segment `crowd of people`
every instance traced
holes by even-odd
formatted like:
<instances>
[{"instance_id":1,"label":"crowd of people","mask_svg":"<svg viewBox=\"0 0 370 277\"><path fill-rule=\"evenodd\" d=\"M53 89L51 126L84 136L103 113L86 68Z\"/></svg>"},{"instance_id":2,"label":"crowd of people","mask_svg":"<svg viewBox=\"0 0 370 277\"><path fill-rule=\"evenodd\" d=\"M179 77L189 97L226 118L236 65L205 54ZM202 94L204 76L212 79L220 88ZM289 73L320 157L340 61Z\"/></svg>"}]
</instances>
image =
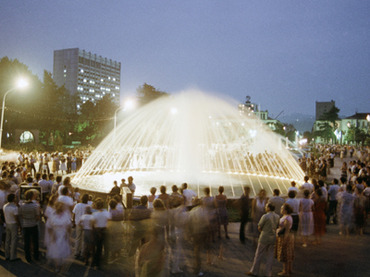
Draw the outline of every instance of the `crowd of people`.
<instances>
[{"instance_id":1,"label":"crowd of people","mask_svg":"<svg viewBox=\"0 0 370 277\"><path fill-rule=\"evenodd\" d=\"M74 153L66 154L65 158L71 157L71 165L66 159L63 169L43 167L44 159L38 171L26 165L26 160L32 161L32 155L20 154L16 162L4 162L1 169L0 192L0 239L5 230L4 254L7 260L14 261L19 260L17 251L19 239L22 238L26 262L32 263L41 259L57 272L66 271L73 258L82 261L85 265L98 269L107 264L112 264L123 258L131 262L132 267L124 273L128 276L163 276L167 270L174 274L181 273L188 262L185 258L185 249L193 249L193 259L190 263L196 275L203 276L203 262L210 265L225 258L225 242L230 239L228 230L229 218L227 207L231 205L240 210L240 224L239 239L244 245L249 239L257 248L252 266L247 274L253 276L258 275L262 259L266 257L265 276L271 276L274 257L283 265L279 275L288 275L292 273L295 246L299 243L303 248L314 244L320 245L328 224L340 224L340 235L349 236L352 230L361 236L369 210L370 184L370 168L369 157L365 151L360 151L361 157L344 147L330 147L320 146L321 157L302 158L306 162L328 160L329 167L332 152L342 159L348 155L353 158L345 170L341 170L341 175L329 182L324 176L311 175L308 165L304 170L307 174L300 185L294 182L283 197L277 188L270 197L263 188L255 198L250 197L251 188L246 185L240 199L229 200L224 194L224 187L220 186L217 195L212 196L209 187L204 188L203 195L197 195L185 182L180 187L173 185L169 194L165 186L151 188L148 194L140 197L140 203L128 210L124 207L122 199L122 188L127 187L134 195L136 187L131 176L121 180L120 186L115 180L112 189L106 198L94 197L72 186L70 178L61 174L78 170L73 164ZM206 260L202 261L202 252L206 253ZM80 157L88 157L81 153Z\"/></svg>"}]
</instances>

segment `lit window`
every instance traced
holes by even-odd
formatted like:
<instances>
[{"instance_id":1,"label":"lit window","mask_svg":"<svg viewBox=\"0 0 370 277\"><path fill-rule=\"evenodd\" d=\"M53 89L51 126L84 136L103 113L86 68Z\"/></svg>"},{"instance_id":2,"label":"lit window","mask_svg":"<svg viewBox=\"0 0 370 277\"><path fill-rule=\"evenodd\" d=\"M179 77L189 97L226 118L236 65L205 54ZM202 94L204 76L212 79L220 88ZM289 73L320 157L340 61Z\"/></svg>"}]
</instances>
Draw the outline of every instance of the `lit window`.
<instances>
[{"instance_id":1,"label":"lit window","mask_svg":"<svg viewBox=\"0 0 370 277\"><path fill-rule=\"evenodd\" d=\"M119 86L115 86L115 89L118 90L120 89Z\"/></svg>"},{"instance_id":2,"label":"lit window","mask_svg":"<svg viewBox=\"0 0 370 277\"><path fill-rule=\"evenodd\" d=\"M88 81L92 84L95 84L95 81L92 80Z\"/></svg>"},{"instance_id":3,"label":"lit window","mask_svg":"<svg viewBox=\"0 0 370 277\"><path fill-rule=\"evenodd\" d=\"M115 97L115 93L113 93L112 96Z\"/></svg>"},{"instance_id":4,"label":"lit window","mask_svg":"<svg viewBox=\"0 0 370 277\"><path fill-rule=\"evenodd\" d=\"M106 91L110 92L111 91L110 88L106 88Z\"/></svg>"},{"instance_id":5,"label":"lit window","mask_svg":"<svg viewBox=\"0 0 370 277\"><path fill-rule=\"evenodd\" d=\"M66 71L68 70L64 69L64 73L68 72Z\"/></svg>"},{"instance_id":6,"label":"lit window","mask_svg":"<svg viewBox=\"0 0 370 277\"><path fill-rule=\"evenodd\" d=\"M78 103L77 105L77 109L80 109L80 105Z\"/></svg>"},{"instance_id":7,"label":"lit window","mask_svg":"<svg viewBox=\"0 0 370 277\"><path fill-rule=\"evenodd\" d=\"M108 80L111 80L111 78L112 77L108 76Z\"/></svg>"},{"instance_id":8,"label":"lit window","mask_svg":"<svg viewBox=\"0 0 370 277\"><path fill-rule=\"evenodd\" d=\"M89 89L89 92L94 92L96 90L92 89Z\"/></svg>"},{"instance_id":9,"label":"lit window","mask_svg":"<svg viewBox=\"0 0 370 277\"><path fill-rule=\"evenodd\" d=\"M105 95L105 92L103 90L102 94Z\"/></svg>"},{"instance_id":10,"label":"lit window","mask_svg":"<svg viewBox=\"0 0 370 277\"><path fill-rule=\"evenodd\" d=\"M100 81L103 82L105 80L101 78Z\"/></svg>"},{"instance_id":11,"label":"lit window","mask_svg":"<svg viewBox=\"0 0 370 277\"><path fill-rule=\"evenodd\" d=\"M84 73L84 70L82 69L79 70L81 71L79 72Z\"/></svg>"},{"instance_id":12,"label":"lit window","mask_svg":"<svg viewBox=\"0 0 370 277\"><path fill-rule=\"evenodd\" d=\"M83 82L86 83L87 81L86 77L85 79L84 77Z\"/></svg>"},{"instance_id":13,"label":"lit window","mask_svg":"<svg viewBox=\"0 0 370 277\"><path fill-rule=\"evenodd\" d=\"M116 81L116 78L113 77L113 81Z\"/></svg>"}]
</instances>

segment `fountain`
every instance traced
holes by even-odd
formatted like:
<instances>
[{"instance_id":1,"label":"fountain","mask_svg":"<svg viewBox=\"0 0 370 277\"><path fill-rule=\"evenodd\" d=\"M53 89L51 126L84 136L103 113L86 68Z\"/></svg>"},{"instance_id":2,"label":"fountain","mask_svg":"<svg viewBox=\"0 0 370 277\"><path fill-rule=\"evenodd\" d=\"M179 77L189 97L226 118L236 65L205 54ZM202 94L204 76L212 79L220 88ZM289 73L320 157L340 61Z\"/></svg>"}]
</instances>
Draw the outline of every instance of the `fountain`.
<instances>
[{"instance_id":1,"label":"fountain","mask_svg":"<svg viewBox=\"0 0 370 277\"><path fill-rule=\"evenodd\" d=\"M291 181L302 181L304 174L297 163L281 141L280 137L274 133L261 121L252 114L241 113L237 108L237 104L197 91L188 91L157 99L138 110L127 115L117 127L116 132L111 132L90 156L72 180L74 185L86 190L102 192L109 192L113 185L113 181L133 176L137 195L148 194L151 186L165 185L168 192L173 184L180 186L184 181L201 196L203 187L210 187L213 194L217 192L218 186L223 185L227 196L234 197L241 195L243 186L250 185L254 196L263 187L270 195L275 188L279 188L282 193L286 193Z\"/></svg>"}]
</instances>

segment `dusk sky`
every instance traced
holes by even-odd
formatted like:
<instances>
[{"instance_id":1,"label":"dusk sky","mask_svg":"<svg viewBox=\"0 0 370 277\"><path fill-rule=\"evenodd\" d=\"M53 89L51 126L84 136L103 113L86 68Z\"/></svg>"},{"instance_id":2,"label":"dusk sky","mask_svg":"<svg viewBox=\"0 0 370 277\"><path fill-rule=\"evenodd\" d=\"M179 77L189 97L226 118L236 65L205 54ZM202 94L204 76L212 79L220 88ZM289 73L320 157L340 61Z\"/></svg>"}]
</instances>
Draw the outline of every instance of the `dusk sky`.
<instances>
[{"instance_id":1,"label":"dusk sky","mask_svg":"<svg viewBox=\"0 0 370 277\"><path fill-rule=\"evenodd\" d=\"M245 95L250 95L252 102L258 103L274 117L282 111L285 115L293 113L315 114L315 101L326 101L335 100L341 115L351 115L357 112L370 112L370 1L349 1L332 0L304 1L192 0L181 1L169 0L126 1L68 0L53 1L47 0L2 0L0 4L0 57L17 58L42 80L44 69L53 72L53 50L76 47L122 62L121 79L121 93L123 97L134 94L137 88L145 82L171 94L190 88L197 88L206 92L227 95L240 102L245 102Z\"/></svg>"}]
</instances>

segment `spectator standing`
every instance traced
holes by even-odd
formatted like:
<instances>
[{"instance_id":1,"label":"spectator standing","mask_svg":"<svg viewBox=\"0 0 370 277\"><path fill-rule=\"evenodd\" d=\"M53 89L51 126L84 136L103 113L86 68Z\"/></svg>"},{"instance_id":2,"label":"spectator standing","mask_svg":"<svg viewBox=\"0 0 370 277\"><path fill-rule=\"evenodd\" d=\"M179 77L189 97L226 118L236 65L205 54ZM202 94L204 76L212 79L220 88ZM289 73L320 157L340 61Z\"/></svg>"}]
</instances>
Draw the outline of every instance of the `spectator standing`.
<instances>
[{"instance_id":1,"label":"spectator standing","mask_svg":"<svg viewBox=\"0 0 370 277\"><path fill-rule=\"evenodd\" d=\"M278 225L279 221L279 216L274 212L275 208L272 203L267 203L265 209L266 213L261 218L258 224L258 229L261 233L259 237L258 243L253 263L251 268L247 275L252 276L257 276L259 273L260 264L264 255L266 258L266 263L264 276L272 276L272 266L274 253L274 249L276 238L276 229Z\"/></svg>"},{"instance_id":2,"label":"spectator standing","mask_svg":"<svg viewBox=\"0 0 370 277\"><path fill-rule=\"evenodd\" d=\"M83 257L81 252L84 248L83 247L83 227L80 223L81 219L85 212L87 205L88 207L87 201L88 203L88 194L83 194L82 198L81 199L81 203L77 203L74 207L72 211L72 222L75 227L76 227L75 250L75 258L79 258Z\"/></svg>"},{"instance_id":3,"label":"spectator standing","mask_svg":"<svg viewBox=\"0 0 370 277\"><path fill-rule=\"evenodd\" d=\"M18 231L18 227L20 226L19 222L18 213L18 208L16 204L16 199L15 194L8 194L7 199L8 203L4 207L4 214L6 226L6 233L5 252L5 256L6 260L14 261L20 259L17 256L17 249Z\"/></svg>"},{"instance_id":4,"label":"spectator standing","mask_svg":"<svg viewBox=\"0 0 370 277\"><path fill-rule=\"evenodd\" d=\"M249 220L250 213L251 201L249 197L250 191L250 187L248 186L244 186L244 192L242 196L240 198L240 212L241 220L239 233L239 237L240 241L244 244L246 239L245 236L245 227L247 224Z\"/></svg>"},{"instance_id":5,"label":"spectator standing","mask_svg":"<svg viewBox=\"0 0 370 277\"><path fill-rule=\"evenodd\" d=\"M273 204L275 208L275 213L279 215L279 217L281 216L280 211L282 206L285 202L285 201L282 197L278 196L280 195L280 190L278 189L274 189L273 191L273 195L269 200L269 202Z\"/></svg>"},{"instance_id":6,"label":"spectator standing","mask_svg":"<svg viewBox=\"0 0 370 277\"><path fill-rule=\"evenodd\" d=\"M336 224L337 224L337 207L338 203L337 196L340 188L338 179L333 179L333 181L332 185L330 185L328 192L329 206L326 220L326 224L328 224L329 226L330 222L331 216L333 216L333 223Z\"/></svg>"},{"instance_id":7,"label":"spectator standing","mask_svg":"<svg viewBox=\"0 0 370 277\"><path fill-rule=\"evenodd\" d=\"M31 241L33 248L33 258L37 261L39 258L39 240L38 223L40 219L40 209L38 204L33 201L37 199L37 194L31 190L28 190L25 194L25 202L20 206L19 211L19 215L21 222L24 234L24 249L27 262L32 263L31 254Z\"/></svg>"}]
</instances>

